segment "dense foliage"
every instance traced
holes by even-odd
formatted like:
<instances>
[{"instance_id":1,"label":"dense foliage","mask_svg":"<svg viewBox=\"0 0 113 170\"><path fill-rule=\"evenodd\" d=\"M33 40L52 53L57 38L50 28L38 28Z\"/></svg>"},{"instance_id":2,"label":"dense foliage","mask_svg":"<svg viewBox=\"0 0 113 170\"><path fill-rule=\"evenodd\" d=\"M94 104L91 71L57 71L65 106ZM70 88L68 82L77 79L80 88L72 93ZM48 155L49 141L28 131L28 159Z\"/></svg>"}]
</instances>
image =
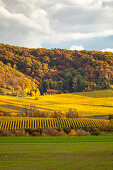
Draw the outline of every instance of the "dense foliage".
<instances>
[{"instance_id":1,"label":"dense foliage","mask_svg":"<svg viewBox=\"0 0 113 170\"><path fill-rule=\"evenodd\" d=\"M63 49L46 49L42 48L32 49L13 46L8 45L0 44L0 59L5 65L9 63L10 63L11 67L12 67L17 70L22 72L22 73L31 77L37 81L35 81L38 86L38 82L41 93L45 93L47 89L55 89L59 91L71 92L80 91L94 90L99 89L108 89L111 87L109 86L113 84L113 53L111 52L89 51L84 50L80 51L75 51Z\"/></svg>"},{"instance_id":2,"label":"dense foliage","mask_svg":"<svg viewBox=\"0 0 113 170\"><path fill-rule=\"evenodd\" d=\"M19 96L17 95L25 96L26 94L30 94L31 92L36 91L36 89L37 85L36 85L34 80L30 77L26 76L22 73L21 73L14 68L11 67L10 63L9 63L6 65L2 63L4 62L0 61L0 94L16 95Z\"/></svg>"}]
</instances>

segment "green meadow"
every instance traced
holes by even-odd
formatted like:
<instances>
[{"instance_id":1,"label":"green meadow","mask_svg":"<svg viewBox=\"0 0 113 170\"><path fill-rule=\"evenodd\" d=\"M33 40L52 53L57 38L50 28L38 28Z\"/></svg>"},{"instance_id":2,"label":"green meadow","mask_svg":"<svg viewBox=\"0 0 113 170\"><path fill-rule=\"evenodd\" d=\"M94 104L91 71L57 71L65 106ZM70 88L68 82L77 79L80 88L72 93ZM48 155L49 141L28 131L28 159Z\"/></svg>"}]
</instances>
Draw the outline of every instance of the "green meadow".
<instances>
[{"instance_id":1,"label":"green meadow","mask_svg":"<svg viewBox=\"0 0 113 170\"><path fill-rule=\"evenodd\" d=\"M96 170L94 169L101 170L111 170L113 167L113 136L100 136L98 137L94 136L84 137L80 137L74 136L76 137L0 137L0 169L2 170L9 169L14 170L26 170L30 169L45 170L58 170L56 169L63 170L76 170L81 169L86 170Z\"/></svg>"}]
</instances>

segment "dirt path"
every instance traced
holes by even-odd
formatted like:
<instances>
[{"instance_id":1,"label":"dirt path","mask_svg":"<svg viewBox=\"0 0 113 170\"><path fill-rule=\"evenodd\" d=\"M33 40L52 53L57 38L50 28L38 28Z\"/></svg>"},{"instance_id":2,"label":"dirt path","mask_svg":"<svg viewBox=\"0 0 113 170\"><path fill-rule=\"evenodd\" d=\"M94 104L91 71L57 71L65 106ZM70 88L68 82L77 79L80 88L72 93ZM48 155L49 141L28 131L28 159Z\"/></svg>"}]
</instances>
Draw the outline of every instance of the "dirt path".
<instances>
[{"instance_id":1,"label":"dirt path","mask_svg":"<svg viewBox=\"0 0 113 170\"><path fill-rule=\"evenodd\" d=\"M113 157L113 153L109 155L108 156L95 162L90 164L84 165L86 166L80 166L82 167L75 169L78 170L82 170L80 169L88 167L94 165L95 165L108 159L112 157Z\"/></svg>"},{"instance_id":2,"label":"dirt path","mask_svg":"<svg viewBox=\"0 0 113 170\"><path fill-rule=\"evenodd\" d=\"M5 105L0 105L2 107L11 109L16 110L23 111L24 113L25 110L26 109L18 106L8 105L3 104ZM35 107L38 109L41 109L53 111L52 109L43 108L39 107Z\"/></svg>"},{"instance_id":3,"label":"dirt path","mask_svg":"<svg viewBox=\"0 0 113 170\"><path fill-rule=\"evenodd\" d=\"M53 170L57 169L70 165L77 164L75 163L79 164L78 163L83 161L93 156L99 152L93 152L92 154L88 155L80 160L76 162L75 161L74 159L73 162L68 163L66 164L60 165L54 168L48 169L49 170Z\"/></svg>"}]
</instances>

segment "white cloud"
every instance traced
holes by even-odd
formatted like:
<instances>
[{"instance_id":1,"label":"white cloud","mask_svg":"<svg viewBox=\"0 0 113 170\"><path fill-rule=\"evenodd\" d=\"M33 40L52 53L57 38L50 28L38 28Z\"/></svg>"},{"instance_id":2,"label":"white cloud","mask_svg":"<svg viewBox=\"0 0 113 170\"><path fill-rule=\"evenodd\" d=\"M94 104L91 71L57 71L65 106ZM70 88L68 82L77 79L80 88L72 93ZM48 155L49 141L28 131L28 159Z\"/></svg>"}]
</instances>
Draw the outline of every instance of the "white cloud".
<instances>
[{"instance_id":1,"label":"white cloud","mask_svg":"<svg viewBox=\"0 0 113 170\"><path fill-rule=\"evenodd\" d=\"M0 6L4 6L4 4L2 0L0 0Z\"/></svg>"},{"instance_id":2,"label":"white cloud","mask_svg":"<svg viewBox=\"0 0 113 170\"><path fill-rule=\"evenodd\" d=\"M76 33L72 33L68 32L69 33L58 32L60 33L55 32L51 32L51 34L48 38L48 40L54 44L54 43L58 43L64 41L64 42L72 40L76 40L89 39L90 41L90 38L101 37L106 37L112 35L113 35L113 30L109 30L107 31L99 32L85 33L78 33L80 32Z\"/></svg>"},{"instance_id":3,"label":"white cloud","mask_svg":"<svg viewBox=\"0 0 113 170\"><path fill-rule=\"evenodd\" d=\"M32 12L30 17L31 21L32 21L36 24L40 26L42 26L40 27L46 31L44 32L48 32L49 34L50 28L50 23L48 17L48 15L46 11L42 9L37 9Z\"/></svg>"},{"instance_id":4,"label":"white cloud","mask_svg":"<svg viewBox=\"0 0 113 170\"><path fill-rule=\"evenodd\" d=\"M70 50L79 50L77 51L81 50L84 50L84 47L81 45L72 45L70 48Z\"/></svg>"},{"instance_id":5,"label":"white cloud","mask_svg":"<svg viewBox=\"0 0 113 170\"><path fill-rule=\"evenodd\" d=\"M100 50L103 52L107 52L105 51L109 52L113 52L113 48L107 48Z\"/></svg>"},{"instance_id":6,"label":"white cloud","mask_svg":"<svg viewBox=\"0 0 113 170\"><path fill-rule=\"evenodd\" d=\"M35 47L42 45L42 47L44 43L48 44L49 43L53 44L57 43L67 43L68 41L77 40L88 39L98 37L105 37L113 35L113 24L112 20L113 16L113 7L111 6L112 2L111 0L55 0L57 1L49 0L0 0L0 37L2 42L10 42L11 40L18 45L19 41L23 42L23 46L27 46L30 47L34 45L31 44L37 44ZM22 39L23 36L23 41Z\"/></svg>"},{"instance_id":7,"label":"white cloud","mask_svg":"<svg viewBox=\"0 0 113 170\"><path fill-rule=\"evenodd\" d=\"M83 5L84 4L90 4L94 1L92 0L69 0L70 3L75 4Z\"/></svg>"},{"instance_id":8,"label":"white cloud","mask_svg":"<svg viewBox=\"0 0 113 170\"><path fill-rule=\"evenodd\" d=\"M104 7L109 8L113 8L113 0L103 0L102 5Z\"/></svg>"},{"instance_id":9,"label":"white cloud","mask_svg":"<svg viewBox=\"0 0 113 170\"><path fill-rule=\"evenodd\" d=\"M2 26L5 21L7 22L7 26L11 27L10 26L12 25L12 21L15 25L15 29L19 30L17 29L18 25L24 29L26 29L26 33L29 29L31 33L31 29L34 33L35 30L35 33L39 32L43 35L44 34L49 34L51 32L50 27L50 26L47 14L44 10L40 9L38 9L32 12L30 16L31 17L26 16L22 13L12 13L10 12L2 6L0 8L0 21L1 19L0 25Z\"/></svg>"}]
</instances>

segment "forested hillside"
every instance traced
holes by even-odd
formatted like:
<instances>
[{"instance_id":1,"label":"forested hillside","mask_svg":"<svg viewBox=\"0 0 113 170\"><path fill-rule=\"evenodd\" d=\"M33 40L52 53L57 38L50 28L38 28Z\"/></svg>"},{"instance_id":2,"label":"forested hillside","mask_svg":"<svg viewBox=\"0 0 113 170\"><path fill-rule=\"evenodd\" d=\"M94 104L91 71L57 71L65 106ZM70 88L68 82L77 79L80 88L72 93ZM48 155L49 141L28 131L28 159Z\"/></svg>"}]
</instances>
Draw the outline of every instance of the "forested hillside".
<instances>
[{"instance_id":1,"label":"forested hillside","mask_svg":"<svg viewBox=\"0 0 113 170\"><path fill-rule=\"evenodd\" d=\"M46 49L42 48L32 49L1 44L0 45L0 59L1 61L0 66L5 71L7 67L7 73L9 70L9 74L15 74L16 70L22 72L21 76L25 78L24 74L32 78L39 87L41 93L46 92L46 89L55 89L59 91L71 92L80 91L84 91L100 89L109 89L113 82L113 53L109 52L91 51L82 50L82 51L75 51L63 49ZM2 78L2 71L0 76L0 85L2 88L5 77L7 80L7 74L4 74L4 79ZM12 82L10 83L14 84L15 80L14 76L9 76ZM24 81L17 78L18 83L23 82ZM30 81L32 80L30 78L29 84L34 85ZM3 67L3 64L8 65ZM14 89L18 87L15 85Z\"/></svg>"},{"instance_id":2,"label":"forested hillside","mask_svg":"<svg viewBox=\"0 0 113 170\"><path fill-rule=\"evenodd\" d=\"M4 62L0 61L0 94L3 94L24 96L27 94L32 95L36 92L37 86L35 83L35 80L31 79L30 77L26 76L23 74L19 72L14 68L11 67L10 63L6 63L8 64L6 65L2 63Z\"/></svg>"}]
</instances>

